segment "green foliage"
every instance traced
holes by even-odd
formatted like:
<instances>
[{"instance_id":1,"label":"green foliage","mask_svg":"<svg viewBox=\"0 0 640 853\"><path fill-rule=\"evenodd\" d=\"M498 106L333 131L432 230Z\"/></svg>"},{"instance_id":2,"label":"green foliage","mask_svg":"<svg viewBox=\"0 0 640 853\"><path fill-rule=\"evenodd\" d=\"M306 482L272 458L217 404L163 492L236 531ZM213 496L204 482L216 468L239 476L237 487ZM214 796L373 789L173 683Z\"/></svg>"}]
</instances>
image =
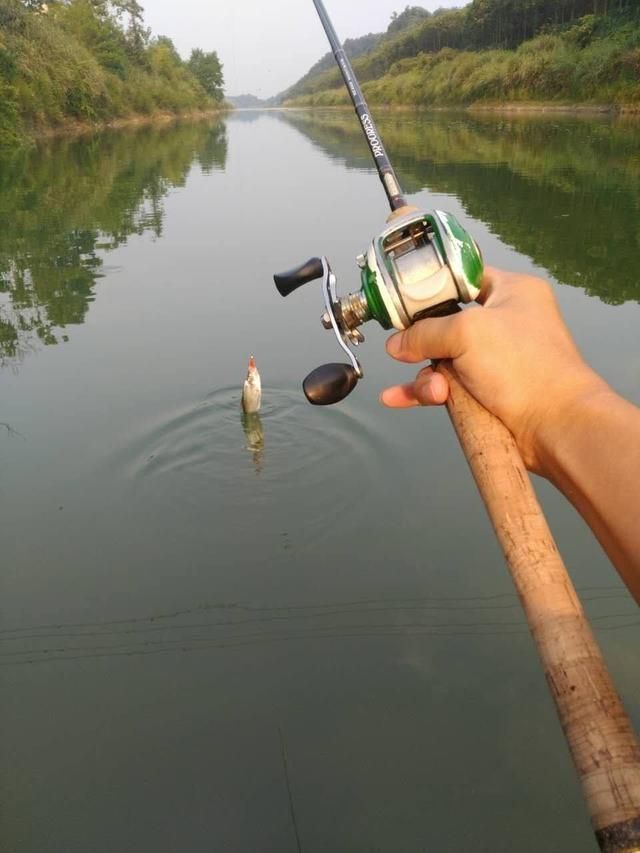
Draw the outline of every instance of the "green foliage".
<instances>
[{"instance_id":1,"label":"green foliage","mask_svg":"<svg viewBox=\"0 0 640 853\"><path fill-rule=\"evenodd\" d=\"M15 88L0 79L0 147L16 145L20 142L20 124L16 94Z\"/></svg>"},{"instance_id":2,"label":"green foliage","mask_svg":"<svg viewBox=\"0 0 640 853\"><path fill-rule=\"evenodd\" d=\"M628 16L604 18L590 15L566 27L548 31L520 44L515 50L496 49L476 51L462 50L446 47L436 52L420 52L415 56L402 59L391 65L386 74L363 85L366 96L372 103L422 106L441 105L464 105L488 101L521 101L525 100L614 103L640 103L640 19ZM337 88L320 88L293 102L302 105L334 105L347 103L348 95L338 80ZM329 82L327 75L316 80L320 87Z\"/></svg>"},{"instance_id":3,"label":"green foliage","mask_svg":"<svg viewBox=\"0 0 640 853\"><path fill-rule=\"evenodd\" d=\"M164 36L160 36L153 41L148 51L148 58L151 69L159 75L167 79L171 79L182 69L183 64L178 52L170 38Z\"/></svg>"},{"instance_id":4,"label":"green foliage","mask_svg":"<svg viewBox=\"0 0 640 853\"><path fill-rule=\"evenodd\" d=\"M76 1L58 10L58 19L64 30L72 36L90 52L104 69L120 76L124 76L127 59L123 34L116 22L107 13L105 7L90 0L74 0Z\"/></svg>"},{"instance_id":5,"label":"green foliage","mask_svg":"<svg viewBox=\"0 0 640 853\"><path fill-rule=\"evenodd\" d=\"M151 36L150 30L144 26L143 13L143 7L135 0L110 0L118 23L122 25L123 20L127 20L125 35L125 49L130 59L137 64L146 65L145 51L149 43Z\"/></svg>"},{"instance_id":6,"label":"green foliage","mask_svg":"<svg viewBox=\"0 0 640 853\"><path fill-rule=\"evenodd\" d=\"M208 109L222 101L222 70L215 53L203 54L211 66L216 60L219 82L214 95L203 86L199 79L181 59L170 39L162 37L153 40L144 25L142 8L136 0L68 0L64 3L51 0L48 5L17 0L0 0L0 146L14 145L42 127L61 125L69 121L103 121L135 115Z\"/></svg>"},{"instance_id":7,"label":"green foliage","mask_svg":"<svg viewBox=\"0 0 640 853\"><path fill-rule=\"evenodd\" d=\"M188 64L189 69L199 82L207 94L217 102L221 102L224 97L223 86L224 82L221 64L215 52L206 53L199 49L194 49L191 54Z\"/></svg>"},{"instance_id":8,"label":"green foliage","mask_svg":"<svg viewBox=\"0 0 640 853\"><path fill-rule=\"evenodd\" d=\"M22 5L16 0L0 0L0 32L18 32L23 29L26 18L26 13Z\"/></svg>"},{"instance_id":9,"label":"green foliage","mask_svg":"<svg viewBox=\"0 0 640 853\"><path fill-rule=\"evenodd\" d=\"M388 73L399 60L416 58L420 53L436 53L447 47L463 51L480 51L500 49L514 49L524 42L551 29L561 32L580 22L568 38L574 41L576 48L586 47L594 37L600 38L610 35L626 25L640 31L638 0L473 0L466 7L453 10L442 10L398 32L392 30L381 39L374 48L354 62L354 67L360 81L376 80ZM315 94L340 85L339 70L327 66L326 70L305 76L288 91L287 97L296 98Z\"/></svg>"},{"instance_id":10,"label":"green foliage","mask_svg":"<svg viewBox=\"0 0 640 853\"><path fill-rule=\"evenodd\" d=\"M402 13L398 13L394 12L391 17L391 21L388 27L387 32L391 33L398 32L413 26L417 23L431 16L430 12L422 7L416 6L411 6L407 5Z\"/></svg>"},{"instance_id":11,"label":"green foliage","mask_svg":"<svg viewBox=\"0 0 640 853\"><path fill-rule=\"evenodd\" d=\"M305 76L292 87L275 97L276 102L281 102L283 99L311 91L310 86L316 91L327 86L322 85L318 88L313 81L325 72L328 72L328 79L332 81L337 80L337 75L335 69L335 60L333 54L330 50L310 68ZM370 33L362 37L351 39L346 39L343 44L343 48L351 61L373 50L383 38L383 34L376 34Z\"/></svg>"}]
</instances>

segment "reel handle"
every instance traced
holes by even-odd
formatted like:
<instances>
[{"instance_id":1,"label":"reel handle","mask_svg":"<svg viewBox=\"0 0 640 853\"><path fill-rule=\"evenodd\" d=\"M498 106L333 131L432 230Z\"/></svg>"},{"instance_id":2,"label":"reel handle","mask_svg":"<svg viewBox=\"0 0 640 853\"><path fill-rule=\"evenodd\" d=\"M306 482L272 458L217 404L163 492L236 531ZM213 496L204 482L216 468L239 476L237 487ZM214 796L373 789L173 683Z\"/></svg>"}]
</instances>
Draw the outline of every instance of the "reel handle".
<instances>
[{"instance_id":1,"label":"reel handle","mask_svg":"<svg viewBox=\"0 0 640 853\"><path fill-rule=\"evenodd\" d=\"M317 257L313 257L300 266L283 273L274 275L274 281L279 292L284 298L302 286L312 281L323 277L324 272L322 259Z\"/></svg>"},{"instance_id":2,"label":"reel handle","mask_svg":"<svg viewBox=\"0 0 640 853\"><path fill-rule=\"evenodd\" d=\"M343 363L330 363L320 366L311 372L303 382L303 389L308 402L317 406L323 406L332 405L341 401L353 391L360 377L355 369L351 364Z\"/></svg>"},{"instance_id":3,"label":"reel handle","mask_svg":"<svg viewBox=\"0 0 640 853\"><path fill-rule=\"evenodd\" d=\"M332 329L340 347L349 358L350 363L330 363L322 365L311 372L303 382L303 389L308 402L317 406L327 406L340 402L352 392L363 374L359 363L349 345L359 343L364 337L351 335L342 324L341 306L336 294L336 281L326 257L312 258L301 266L284 273L274 275L275 285L282 296L287 296L305 284L316 279L323 279L322 288L325 306L323 325L328 329Z\"/></svg>"}]
</instances>

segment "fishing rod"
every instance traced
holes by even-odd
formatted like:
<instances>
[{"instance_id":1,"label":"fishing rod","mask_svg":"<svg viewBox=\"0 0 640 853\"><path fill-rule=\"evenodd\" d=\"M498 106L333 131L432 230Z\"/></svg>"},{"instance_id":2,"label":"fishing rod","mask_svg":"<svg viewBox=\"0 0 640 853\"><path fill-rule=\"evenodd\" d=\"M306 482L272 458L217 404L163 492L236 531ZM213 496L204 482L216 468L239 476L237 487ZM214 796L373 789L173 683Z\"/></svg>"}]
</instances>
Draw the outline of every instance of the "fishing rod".
<instances>
[{"instance_id":1,"label":"fishing rod","mask_svg":"<svg viewBox=\"0 0 640 853\"><path fill-rule=\"evenodd\" d=\"M526 616L582 787L598 844L604 853L640 853L640 745L614 686L601 653L540 506L514 438L504 425L466 391L449 360L435 366L448 380L450 392L446 407L500 544ZM359 327L373 318L386 329L406 329L421 318L452 313L478 296L483 275L482 255L474 240L453 215L440 211L425 212L406 205L396 176L351 65L339 41L322 0L313 0L364 132L392 211L383 230L357 260L361 273L361 289L339 299L336 279L325 256L313 258L291 271L273 276L279 292L285 297L312 280L321 279L324 302L323 327L333 331L349 362L326 364L311 372L303 382L304 394L313 405L331 405L347 397L364 373L352 349L364 341Z\"/></svg>"},{"instance_id":2,"label":"fishing rod","mask_svg":"<svg viewBox=\"0 0 640 853\"><path fill-rule=\"evenodd\" d=\"M325 328L333 331L349 362L325 364L311 372L304 381L303 388L308 401L315 405L330 405L340 401L353 391L364 372L352 349L364 341L360 326L374 318L385 329L405 329L421 318L448 314L458 310L458 304L471 302L478 296L483 273L482 257L478 245L453 215L440 210L425 212L407 205L394 170L349 60L339 41L322 0L313 0L353 103L392 211L387 227L373 241L366 252L358 257L357 262L361 270L361 289L339 299L336 293L336 279L326 258L313 258L293 270L273 276L280 295L287 296L308 282L322 278L325 310L322 321Z\"/></svg>"},{"instance_id":3,"label":"fishing rod","mask_svg":"<svg viewBox=\"0 0 640 853\"><path fill-rule=\"evenodd\" d=\"M323 3L313 1L328 38L334 57L343 77L348 90L353 102L356 113L362 125L373 158L392 210L397 210L406 207L406 203L402 195L397 178L367 105L363 94L346 53L343 48L337 35Z\"/></svg>"}]
</instances>

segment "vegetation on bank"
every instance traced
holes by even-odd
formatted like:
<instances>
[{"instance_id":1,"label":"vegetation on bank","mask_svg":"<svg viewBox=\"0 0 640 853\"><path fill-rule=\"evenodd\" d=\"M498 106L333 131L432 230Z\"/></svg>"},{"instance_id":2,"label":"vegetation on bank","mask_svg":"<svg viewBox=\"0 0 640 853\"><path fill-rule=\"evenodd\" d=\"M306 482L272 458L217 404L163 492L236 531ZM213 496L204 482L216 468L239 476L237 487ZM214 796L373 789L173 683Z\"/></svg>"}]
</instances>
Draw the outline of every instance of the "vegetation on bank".
<instances>
[{"instance_id":1,"label":"vegetation on bank","mask_svg":"<svg viewBox=\"0 0 640 853\"><path fill-rule=\"evenodd\" d=\"M476 0L467 7L428 17L395 36L391 32L371 51L353 62L368 98L374 103L417 105L463 105L485 101L558 101L613 103L640 103L640 9L630 0ZM336 68L304 78L289 90L287 103L299 106L329 106L346 104L349 100Z\"/></svg>"},{"instance_id":2,"label":"vegetation on bank","mask_svg":"<svg viewBox=\"0 0 640 853\"><path fill-rule=\"evenodd\" d=\"M48 4L33 0L0 0L0 145L14 145L23 142L40 128L61 126L70 122L102 122L137 115L210 109L223 102L223 73L217 54L194 50L187 62L183 61L169 38L152 36L143 19L143 9L136 0L49 0Z\"/></svg>"},{"instance_id":3,"label":"vegetation on bank","mask_svg":"<svg viewBox=\"0 0 640 853\"><path fill-rule=\"evenodd\" d=\"M351 62L372 53L380 45L384 51L384 42L401 32L413 28L418 22L423 22L427 19L436 19L441 15L446 14L448 10L444 9L439 9L432 13L422 7L407 6L401 14L393 13L386 33L372 33L356 38L346 39L343 43L343 47ZM339 78L333 53L329 51L317 61L299 81L288 89L276 96L276 100L279 104L284 100L306 94L331 85L338 85ZM325 77L322 72L327 72Z\"/></svg>"}]
</instances>

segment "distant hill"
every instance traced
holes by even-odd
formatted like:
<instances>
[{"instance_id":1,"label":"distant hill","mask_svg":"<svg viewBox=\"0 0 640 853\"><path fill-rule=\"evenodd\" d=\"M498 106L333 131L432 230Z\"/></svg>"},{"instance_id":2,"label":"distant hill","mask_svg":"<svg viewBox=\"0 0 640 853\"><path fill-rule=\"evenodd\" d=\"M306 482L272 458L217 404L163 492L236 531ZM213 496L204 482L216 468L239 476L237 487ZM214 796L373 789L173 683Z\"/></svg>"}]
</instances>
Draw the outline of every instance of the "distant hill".
<instances>
[{"instance_id":1,"label":"distant hill","mask_svg":"<svg viewBox=\"0 0 640 853\"><path fill-rule=\"evenodd\" d=\"M267 101L259 98L251 94L242 94L244 95L232 96L227 96L227 101L235 107L239 109L254 108L260 108L267 105Z\"/></svg>"},{"instance_id":2,"label":"distant hill","mask_svg":"<svg viewBox=\"0 0 640 853\"><path fill-rule=\"evenodd\" d=\"M640 105L639 47L640 43L640 0L505 0L474 0L462 8L423 15L416 6L393 18L387 33L380 37L375 46L354 59L354 69L371 104L440 105L460 105L484 102L530 101ZM318 68L318 64L285 93L285 104L301 106L327 106L347 104L349 98L337 67Z\"/></svg>"},{"instance_id":3,"label":"distant hill","mask_svg":"<svg viewBox=\"0 0 640 853\"><path fill-rule=\"evenodd\" d=\"M324 73L332 72L335 66L335 61L333 54L329 51L311 67L303 77L286 90L276 96L275 100L280 103L289 98L302 94L306 94L307 86ZM346 54L352 61L368 53L378 46L384 37L384 33L370 33L361 37L352 39L346 39L343 44Z\"/></svg>"},{"instance_id":4,"label":"distant hill","mask_svg":"<svg viewBox=\"0 0 640 853\"><path fill-rule=\"evenodd\" d=\"M343 46L348 57L353 61L371 54L375 56L389 42L393 42L400 35L429 19L435 19L448 12L457 12L456 8L448 9L438 8L433 13L421 6L408 6L400 13L394 12L386 32L366 34L360 37L345 40ZM336 73L334 55L329 51L309 69L307 73L290 87L275 97L279 102L318 90L318 81L324 81L327 74L330 80Z\"/></svg>"}]
</instances>

